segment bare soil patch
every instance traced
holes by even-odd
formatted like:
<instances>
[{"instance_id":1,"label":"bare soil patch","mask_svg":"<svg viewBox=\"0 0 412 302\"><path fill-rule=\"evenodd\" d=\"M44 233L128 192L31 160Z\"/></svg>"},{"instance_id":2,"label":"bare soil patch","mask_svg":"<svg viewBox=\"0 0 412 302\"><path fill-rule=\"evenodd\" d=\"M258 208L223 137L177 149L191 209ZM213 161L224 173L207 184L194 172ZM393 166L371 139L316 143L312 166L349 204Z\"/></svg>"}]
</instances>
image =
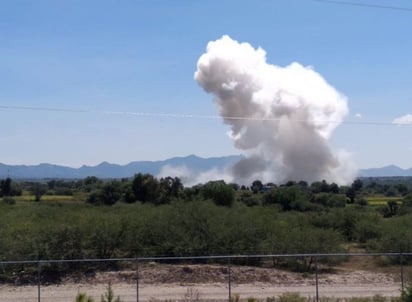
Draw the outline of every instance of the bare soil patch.
<instances>
[{"instance_id":1,"label":"bare soil patch","mask_svg":"<svg viewBox=\"0 0 412 302\"><path fill-rule=\"evenodd\" d=\"M229 273L227 266L199 264L181 265L150 263L139 266L139 301L164 300L187 301L188 292L197 293L201 300L227 300ZM316 296L316 275L297 273L271 268L259 268L247 266L232 266L231 271L231 286L232 294L237 294L244 299L251 297L263 299L268 297L277 296L287 292L297 292L304 296ZM397 274L342 268L329 273L322 273L318 275L318 288L320 296L335 297L361 297L378 295L387 296L399 296L401 283ZM137 290L136 292L137 275L135 270L123 270L119 271L97 272L75 277L66 277L59 285L41 285L41 301L73 301L76 294L80 292L86 292L98 300L108 284L112 284L115 294L120 296L124 301L136 301ZM37 301L37 287L33 285L27 286L20 286L0 285L0 301Z\"/></svg>"}]
</instances>

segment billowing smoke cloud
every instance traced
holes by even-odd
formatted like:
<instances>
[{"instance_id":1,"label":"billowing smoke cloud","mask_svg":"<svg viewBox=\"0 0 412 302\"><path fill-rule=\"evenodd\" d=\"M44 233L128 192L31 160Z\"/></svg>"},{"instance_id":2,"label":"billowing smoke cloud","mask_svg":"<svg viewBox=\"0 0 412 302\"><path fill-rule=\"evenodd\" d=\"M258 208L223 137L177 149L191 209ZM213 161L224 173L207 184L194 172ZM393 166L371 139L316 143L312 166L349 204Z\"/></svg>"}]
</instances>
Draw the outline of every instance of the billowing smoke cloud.
<instances>
[{"instance_id":1,"label":"billowing smoke cloud","mask_svg":"<svg viewBox=\"0 0 412 302\"><path fill-rule=\"evenodd\" d=\"M225 35L222 38L208 43L206 53L199 58L194 78L205 91L214 95L214 100L225 123L230 126L230 136L237 148L243 151L246 157L233 167L234 180L240 183L249 183L255 179L278 182L293 180L317 181L323 179L340 183L348 183L354 176L355 170L349 162L349 156L343 152L334 152L330 146L328 140L334 130L341 122L348 112L346 98L326 82L324 78L312 68L293 63L284 68L266 63L266 52L262 48L254 49L249 43L240 43Z\"/></svg>"},{"instance_id":2,"label":"billowing smoke cloud","mask_svg":"<svg viewBox=\"0 0 412 302\"><path fill-rule=\"evenodd\" d=\"M223 180L228 183L232 182L233 178L229 171L228 172L229 167L213 168L209 170L205 171L196 171L192 170L185 166L175 166L167 165L162 167L161 171L155 176L158 178L172 176L179 177L182 182L186 187L190 187L198 184L202 184L206 183L211 180Z\"/></svg>"}]
</instances>

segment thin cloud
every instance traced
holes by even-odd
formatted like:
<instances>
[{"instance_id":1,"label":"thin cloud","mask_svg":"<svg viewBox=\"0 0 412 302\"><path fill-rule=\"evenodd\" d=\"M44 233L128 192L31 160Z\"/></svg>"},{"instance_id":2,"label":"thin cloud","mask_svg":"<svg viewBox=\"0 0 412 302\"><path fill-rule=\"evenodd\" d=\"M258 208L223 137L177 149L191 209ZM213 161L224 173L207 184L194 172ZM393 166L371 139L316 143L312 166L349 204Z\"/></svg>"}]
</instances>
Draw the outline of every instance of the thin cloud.
<instances>
[{"instance_id":1,"label":"thin cloud","mask_svg":"<svg viewBox=\"0 0 412 302\"><path fill-rule=\"evenodd\" d=\"M393 122L393 124L402 125L411 125L412 123L412 114L408 114L394 119Z\"/></svg>"}]
</instances>

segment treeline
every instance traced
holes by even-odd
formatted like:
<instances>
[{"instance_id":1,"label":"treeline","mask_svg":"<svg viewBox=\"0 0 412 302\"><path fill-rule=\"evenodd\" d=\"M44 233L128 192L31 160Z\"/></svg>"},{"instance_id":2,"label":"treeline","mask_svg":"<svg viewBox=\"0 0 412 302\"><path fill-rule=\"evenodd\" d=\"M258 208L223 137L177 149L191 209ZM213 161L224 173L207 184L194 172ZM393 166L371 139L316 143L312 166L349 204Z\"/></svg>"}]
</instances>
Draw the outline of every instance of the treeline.
<instances>
[{"instance_id":1,"label":"treeline","mask_svg":"<svg viewBox=\"0 0 412 302\"><path fill-rule=\"evenodd\" d=\"M369 178L357 179L349 186L342 186L324 181L309 183L302 181L296 182L292 181L279 185L268 183L264 184L260 180L256 180L249 186L240 185L233 183L228 184L223 181L212 181L191 187L184 187L180 179L176 177L157 178L149 174L142 174L138 173L132 178L106 180L90 177L80 180L52 180L31 182L27 181L15 182L8 178L0 182L0 196L17 196L25 192L33 195L35 200L39 201L43 195L63 195L74 196L95 205L113 205L118 202L131 203L139 202L144 203L151 203L157 205L169 204L175 200L209 199L222 206L232 206L234 202L241 202L249 206L264 205L277 205L284 210L297 210L303 211L318 210L324 207L341 207L347 204L355 204L366 205L368 197L373 196L404 198L412 191L412 178Z\"/></svg>"}]
</instances>

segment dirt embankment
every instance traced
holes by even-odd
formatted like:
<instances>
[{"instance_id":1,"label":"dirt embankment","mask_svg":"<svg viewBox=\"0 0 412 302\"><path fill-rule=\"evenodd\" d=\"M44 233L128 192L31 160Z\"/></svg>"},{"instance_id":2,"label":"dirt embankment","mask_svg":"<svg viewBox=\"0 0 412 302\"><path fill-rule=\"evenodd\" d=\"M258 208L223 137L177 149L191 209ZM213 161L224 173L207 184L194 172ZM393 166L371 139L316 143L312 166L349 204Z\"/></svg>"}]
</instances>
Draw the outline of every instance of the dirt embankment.
<instances>
[{"instance_id":1,"label":"dirt embankment","mask_svg":"<svg viewBox=\"0 0 412 302\"><path fill-rule=\"evenodd\" d=\"M76 294L80 292L86 292L98 300L108 284L112 284L115 294L120 296L123 301L136 301L138 295L139 301L168 300L182 301L205 300L227 300L229 293L229 270L227 266L211 265L172 265L151 263L139 266L138 281L136 271L130 270L107 272L98 272L80 276L65 278L59 285L41 285L41 301L52 301L56 302L73 301ZM296 273L270 268L260 268L244 266L234 266L230 268L231 294L237 294L242 298L252 297L263 299L268 297L277 296L287 292L297 292L304 296L316 296L316 274L306 274ZM398 274L381 273L364 270L357 270L339 269L331 273L322 273L318 275L318 291L320 296L335 297L339 298L356 296L361 297L378 295L387 296L399 296L401 286ZM37 301L37 286L20 286L0 285L0 301Z\"/></svg>"}]
</instances>

